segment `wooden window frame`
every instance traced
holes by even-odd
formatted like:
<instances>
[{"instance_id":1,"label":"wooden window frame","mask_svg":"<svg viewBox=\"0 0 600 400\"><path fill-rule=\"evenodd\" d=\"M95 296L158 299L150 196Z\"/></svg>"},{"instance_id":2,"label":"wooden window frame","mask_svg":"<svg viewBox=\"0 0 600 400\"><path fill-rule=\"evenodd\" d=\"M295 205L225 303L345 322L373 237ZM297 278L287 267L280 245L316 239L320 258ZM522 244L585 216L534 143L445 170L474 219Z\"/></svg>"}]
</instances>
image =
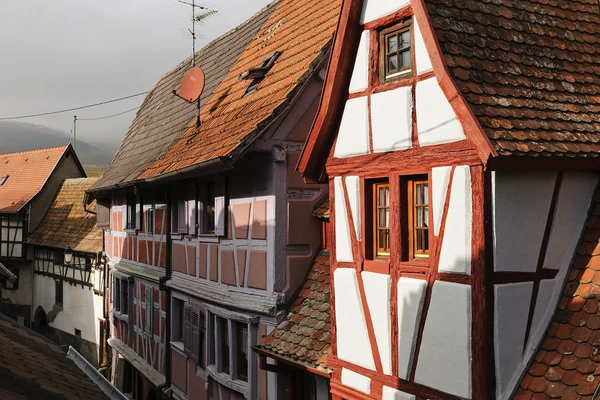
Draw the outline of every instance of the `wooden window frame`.
<instances>
[{"instance_id":1,"label":"wooden window frame","mask_svg":"<svg viewBox=\"0 0 600 400\"><path fill-rule=\"evenodd\" d=\"M153 336L154 302L154 288L151 286L145 286L145 300L144 298L145 306L145 318L144 331L148 336Z\"/></svg>"},{"instance_id":2,"label":"wooden window frame","mask_svg":"<svg viewBox=\"0 0 600 400\"><path fill-rule=\"evenodd\" d=\"M391 229L390 227L391 215L388 218L388 222L387 227L379 227L379 214L380 210L387 209L389 214L391 214L391 196L389 179L385 181L375 182L371 183L372 199L372 205L373 245L373 253L374 259L390 259L390 250L389 246L391 241ZM379 206L379 188L387 188L388 197L387 206ZM387 230L388 234L388 248L379 248L380 238L380 231Z\"/></svg>"},{"instance_id":3,"label":"wooden window frame","mask_svg":"<svg viewBox=\"0 0 600 400\"><path fill-rule=\"evenodd\" d=\"M413 54L414 50L412 36L413 38L413 32L412 19L409 19L400 23L384 29L379 32L379 62L380 84L383 84L407 78L407 77L411 76L414 69L413 60ZM395 52L398 56L406 51L410 51L410 58L411 62L409 66L401 68L397 71L390 74L387 73L387 56L394 53L387 53L387 38L393 34L398 35L407 31L409 31L411 42L409 46L404 48L400 48Z\"/></svg>"},{"instance_id":4,"label":"wooden window frame","mask_svg":"<svg viewBox=\"0 0 600 400\"><path fill-rule=\"evenodd\" d=\"M431 224L430 215L431 199L429 191L430 189L430 183L427 175L416 175L414 176L406 177L404 181L406 189L406 217L402 223L408 228L406 230L408 242L408 261L418 262L421 261L428 261L429 257L430 243L430 232ZM417 227L416 210L419 207L426 208L427 212L426 217L428 222L426 238L427 249L423 251L416 249L417 243L416 237L418 230L423 230L423 228ZM428 203L420 204L416 204L416 197L417 193L415 189L418 184L427 184L427 195Z\"/></svg>"},{"instance_id":5,"label":"wooden window frame","mask_svg":"<svg viewBox=\"0 0 600 400\"><path fill-rule=\"evenodd\" d=\"M63 282L58 280L55 280L55 304L62 306L63 306L64 302L64 289Z\"/></svg>"}]
</instances>

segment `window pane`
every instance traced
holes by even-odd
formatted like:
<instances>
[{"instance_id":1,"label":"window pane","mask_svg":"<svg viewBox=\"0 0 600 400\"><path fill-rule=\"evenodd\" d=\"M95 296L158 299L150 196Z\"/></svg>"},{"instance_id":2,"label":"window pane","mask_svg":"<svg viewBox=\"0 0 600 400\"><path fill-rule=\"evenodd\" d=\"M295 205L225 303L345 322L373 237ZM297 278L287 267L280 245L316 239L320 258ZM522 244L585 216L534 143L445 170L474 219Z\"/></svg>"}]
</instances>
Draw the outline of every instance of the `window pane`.
<instances>
[{"instance_id":1,"label":"window pane","mask_svg":"<svg viewBox=\"0 0 600 400\"><path fill-rule=\"evenodd\" d=\"M410 47L411 43L410 38L410 30L409 30L402 32L400 35L401 45L400 43L400 48L403 48Z\"/></svg>"},{"instance_id":2,"label":"window pane","mask_svg":"<svg viewBox=\"0 0 600 400\"><path fill-rule=\"evenodd\" d=\"M400 53L400 68L409 67L410 67L411 63L411 54L410 50L403 51L405 52Z\"/></svg>"},{"instance_id":3,"label":"window pane","mask_svg":"<svg viewBox=\"0 0 600 400\"><path fill-rule=\"evenodd\" d=\"M388 53L396 52L398 49L398 36L394 35L392 36L388 36Z\"/></svg>"},{"instance_id":4,"label":"window pane","mask_svg":"<svg viewBox=\"0 0 600 400\"><path fill-rule=\"evenodd\" d=\"M389 186L386 186L385 189L385 205L388 206L390 205L389 192Z\"/></svg>"},{"instance_id":5,"label":"window pane","mask_svg":"<svg viewBox=\"0 0 600 400\"><path fill-rule=\"evenodd\" d=\"M385 213L386 209L379 209L379 227L381 228L386 227L386 218Z\"/></svg>"},{"instance_id":6,"label":"window pane","mask_svg":"<svg viewBox=\"0 0 600 400\"><path fill-rule=\"evenodd\" d=\"M389 230L386 230L385 233L385 249L389 251L390 245L390 234Z\"/></svg>"},{"instance_id":7,"label":"window pane","mask_svg":"<svg viewBox=\"0 0 600 400\"><path fill-rule=\"evenodd\" d=\"M423 227L424 220L423 215L423 207L417 207L417 216L416 227Z\"/></svg>"},{"instance_id":8,"label":"window pane","mask_svg":"<svg viewBox=\"0 0 600 400\"><path fill-rule=\"evenodd\" d=\"M429 219L428 212L428 206L424 207L423 206L424 214L424 223L423 227L428 227L429 225L428 217Z\"/></svg>"},{"instance_id":9,"label":"window pane","mask_svg":"<svg viewBox=\"0 0 600 400\"><path fill-rule=\"evenodd\" d=\"M240 380L247 381L248 379L248 330L247 325L237 323L237 348L238 353L237 355L238 377Z\"/></svg>"},{"instance_id":10,"label":"window pane","mask_svg":"<svg viewBox=\"0 0 600 400\"><path fill-rule=\"evenodd\" d=\"M399 69L398 64L398 58L396 54L388 56L388 72L391 73L396 71Z\"/></svg>"},{"instance_id":11,"label":"window pane","mask_svg":"<svg viewBox=\"0 0 600 400\"><path fill-rule=\"evenodd\" d=\"M385 249L385 240L386 242L385 235L386 230L379 230L378 232L378 236L379 240L378 247L380 249Z\"/></svg>"},{"instance_id":12,"label":"window pane","mask_svg":"<svg viewBox=\"0 0 600 400\"><path fill-rule=\"evenodd\" d=\"M385 227L388 228L389 228L390 224L390 211L388 207L386 210L385 208Z\"/></svg>"},{"instance_id":13,"label":"window pane","mask_svg":"<svg viewBox=\"0 0 600 400\"><path fill-rule=\"evenodd\" d=\"M221 338L221 363L223 372L229 373L230 370L229 365L229 332L228 327L227 320L223 319L224 318L219 318Z\"/></svg>"},{"instance_id":14,"label":"window pane","mask_svg":"<svg viewBox=\"0 0 600 400\"><path fill-rule=\"evenodd\" d=\"M379 206L385 206L385 187L380 187L379 189L379 193L378 198L379 196L379 200L378 202Z\"/></svg>"},{"instance_id":15,"label":"window pane","mask_svg":"<svg viewBox=\"0 0 600 400\"><path fill-rule=\"evenodd\" d=\"M423 184L423 188L424 202L422 203L427 204L428 204L428 183L424 183L426 184Z\"/></svg>"},{"instance_id":16,"label":"window pane","mask_svg":"<svg viewBox=\"0 0 600 400\"><path fill-rule=\"evenodd\" d=\"M417 230L416 233L416 237L417 241L416 246L416 250L419 251L423 249L422 231L421 230Z\"/></svg>"},{"instance_id":17,"label":"window pane","mask_svg":"<svg viewBox=\"0 0 600 400\"><path fill-rule=\"evenodd\" d=\"M423 249L424 251L428 251L429 250L428 235L428 231L427 229L422 231L423 232L424 240L424 245Z\"/></svg>"}]
</instances>

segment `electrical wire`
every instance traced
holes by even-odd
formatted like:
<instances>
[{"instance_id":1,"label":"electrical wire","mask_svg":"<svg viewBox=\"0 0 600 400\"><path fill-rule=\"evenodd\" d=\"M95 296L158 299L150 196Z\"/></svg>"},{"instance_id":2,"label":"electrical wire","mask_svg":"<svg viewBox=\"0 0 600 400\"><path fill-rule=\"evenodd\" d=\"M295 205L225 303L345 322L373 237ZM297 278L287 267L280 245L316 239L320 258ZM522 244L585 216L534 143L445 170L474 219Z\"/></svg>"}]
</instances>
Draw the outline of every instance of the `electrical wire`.
<instances>
[{"instance_id":1,"label":"electrical wire","mask_svg":"<svg viewBox=\"0 0 600 400\"><path fill-rule=\"evenodd\" d=\"M141 96L150 93L148 91L140 93L119 98L93 104L66 109L48 112L35 114L17 116L7 117L1 117L0 121L9 120L23 119L56 114L73 111L94 107L102 105L116 102L128 99Z\"/></svg>"},{"instance_id":2,"label":"electrical wire","mask_svg":"<svg viewBox=\"0 0 600 400\"><path fill-rule=\"evenodd\" d=\"M140 108L140 106L133 108L119 113L101 117L93 118L79 118L76 120L81 121L93 121L106 119L111 118L118 116L123 115L132 111L136 110Z\"/></svg>"}]
</instances>

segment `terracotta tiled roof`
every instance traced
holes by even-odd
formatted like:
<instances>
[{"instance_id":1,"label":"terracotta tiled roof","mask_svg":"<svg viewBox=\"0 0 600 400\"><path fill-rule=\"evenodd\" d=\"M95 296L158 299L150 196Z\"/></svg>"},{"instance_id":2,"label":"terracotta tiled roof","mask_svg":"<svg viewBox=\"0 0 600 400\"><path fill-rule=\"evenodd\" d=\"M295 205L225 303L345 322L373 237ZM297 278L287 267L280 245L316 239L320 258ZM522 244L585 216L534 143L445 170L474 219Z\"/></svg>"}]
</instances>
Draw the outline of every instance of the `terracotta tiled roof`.
<instances>
[{"instance_id":1,"label":"terracotta tiled roof","mask_svg":"<svg viewBox=\"0 0 600 400\"><path fill-rule=\"evenodd\" d=\"M342 0L282 0L218 88L202 110L202 126L198 129L194 126L187 130L178 142L139 177L144 178L157 176L223 157L235 158L278 116L286 110L304 82L310 77L323 58L330 43L337 24ZM282 53L255 92L245 93L251 84L251 80L241 80L240 75L252 68L258 67L277 51Z\"/></svg>"},{"instance_id":2,"label":"terracotta tiled roof","mask_svg":"<svg viewBox=\"0 0 600 400\"><path fill-rule=\"evenodd\" d=\"M600 8L597 0L564 1L560 0L462 0L458 1L440 0L424 0L451 74L500 155L587 156L600 156Z\"/></svg>"},{"instance_id":3,"label":"terracotta tiled roof","mask_svg":"<svg viewBox=\"0 0 600 400\"><path fill-rule=\"evenodd\" d=\"M85 211L83 205L84 194L97 180L97 178L83 178L79 179L68 179L64 181L41 222L32 234L27 238L27 243L59 248L65 248L69 246L74 250L84 252L96 253L102 250L102 232L96 228L96 216ZM87 208L95 213L96 203L92 202Z\"/></svg>"},{"instance_id":4,"label":"terracotta tiled roof","mask_svg":"<svg viewBox=\"0 0 600 400\"><path fill-rule=\"evenodd\" d=\"M328 252L322 250L316 258L303 287L284 320L256 347L277 357L319 369L325 372L330 372L327 362L327 358L331 348L330 290L330 257Z\"/></svg>"},{"instance_id":5,"label":"terracotta tiled roof","mask_svg":"<svg viewBox=\"0 0 600 400\"><path fill-rule=\"evenodd\" d=\"M0 315L0 399L31 399L42 400L79 399L83 398L93 400L107 398L93 382L75 365L57 345Z\"/></svg>"},{"instance_id":6,"label":"terracotta tiled roof","mask_svg":"<svg viewBox=\"0 0 600 400\"><path fill-rule=\"evenodd\" d=\"M98 190L108 188L118 184L124 185L133 183L140 173L166 151L182 135L193 117L197 113L195 104L190 104L173 95L172 90L179 90L183 76L191 66L191 56L175 68L163 76L154 88L147 96L119 148L109 169L91 190ZM206 46L196 53L197 65L204 69L206 79L204 91L200 98L201 104L205 104L224 77L273 11L278 1L275 1L239 26L223 35Z\"/></svg>"},{"instance_id":7,"label":"terracotta tiled roof","mask_svg":"<svg viewBox=\"0 0 600 400\"><path fill-rule=\"evenodd\" d=\"M313 216L323 219L329 219L330 217L329 202L329 195L326 195L321 201L317 203L313 210Z\"/></svg>"},{"instance_id":8,"label":"terracotta tiled roof","mask_svg":"<svg viewBox=\"0 0 600 400\"><path fill-rule=\"evenodd\" d=\"M600 384L600 308L600 189L594 195L594 203L578 253L574 261L555 316L543 342L519 387L515 399L550 398L572 399L589 398Z\"/></svg>"},{"instance_id":9,"label":"terracotta tiled roof","mask_svg":"<svg viewBox=\"0 0 600 400\"><path fill-rule=\"evenodd\" d=\"M0 213L16 213L33 198L42 188L64 154L69 146L58 147L12 153L0 154L0 180L5 176L9 176L6 180L0 187Z\"/></svg>"}]
</instances>

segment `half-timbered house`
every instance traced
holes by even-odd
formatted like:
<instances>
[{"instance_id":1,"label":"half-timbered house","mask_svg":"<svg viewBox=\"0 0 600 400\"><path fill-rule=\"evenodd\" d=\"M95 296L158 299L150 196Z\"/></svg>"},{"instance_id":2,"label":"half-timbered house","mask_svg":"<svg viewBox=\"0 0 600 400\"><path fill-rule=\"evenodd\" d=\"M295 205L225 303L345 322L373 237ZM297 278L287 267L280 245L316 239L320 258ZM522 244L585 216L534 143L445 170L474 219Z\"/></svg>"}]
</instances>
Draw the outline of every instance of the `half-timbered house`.
<instances>
[{"instance_id":1,"label":"half-timbered house","mask_svg":"<svg viewBox=\"0 0 600 400\"><path fill-rule=\"evenodd\" d=\"M84 208L85 191L96 182L97 178L66 179L60 187L42 220L26 241L31 250L33 266L33 328L61 346L70 345L86 358L89 362L98 367L106 361L104 345L106 325L104 314L104 264L102 260L102 232L96 228L95 202Z\"/></svg>"},{"instance_id":2,"label":"half-timbered house","mask_svg":"<svg viewBox=\"0 0 600 400\"><path fill-rule=\"evenodd\" d=\"M600 125L598 121L600 82L598 40L600 29L600 9L597 1L587 0L565 3L531 0L482 2L431 0L345 0L319 109L299 165L304 178L315 183L329 181L332 228L331 262L332 352L328 362L333 371L330 390L334 399L504 399L512 397L520 384L519 396L591 395L598 384L589 362L578 372L577 359L587 359L595 353L583 331L574 327L594 323L596 307L584 311L581 299L596 297L597 291L580 286L590 282L595 268L589 256L598 253L592 232L583 237L588 242L569 271L585 226L597 228L597 216L588 216L600 168ZM531 369L527 370L548 328L568 278L562 302L552 325ZM579 355L561 371L554 368L568 352L568 345ZM588 261L592 264L585 274L580 273ZM560 385L581 385L570 391Z\"/></svg>"},{"instance_id":3,"label":"half-timbered house","mask_svg":"<svg viewBox=\"0 0 600 400\"><path fill-rule=\"evenodd\" d=\"M111 275L111 338L113 379L118 387L140 399L156 395L165 388L176 399L278 398L285 388L276 375L258 369L258 357L251 351L285 314L289 301L301 286L320 248L320 221L310 218L314 205L328 192L327 184L304 184L295 167L318 105L326 58L341 7L339 0L307 1L283 0L272 3L243 24L198 52L197 63L205 72L206 86L201 98L201 126L197 127L195 104L188 105L173 94L191 63L190 58L164 77L146 99L107 173L87 192L98 201L98 226L103 228Z\"/></svg>"},{"instance_id":4,"label":"half-timbered house","mask_svg":"<svg viewBox=\"0 0 600 400\"><path fill-rule=\"evenodd\" d=\"M12 153L0 154L0 262L17 278L3 281L2 296L0 300L0 311L30 327L32 302L33 278L31 265L28 261L27 246L25 242L28 236L39 224L62 182L67 178L86 177L85 173L72 147L66 146Z\"/></svg>"}]
</instances>

